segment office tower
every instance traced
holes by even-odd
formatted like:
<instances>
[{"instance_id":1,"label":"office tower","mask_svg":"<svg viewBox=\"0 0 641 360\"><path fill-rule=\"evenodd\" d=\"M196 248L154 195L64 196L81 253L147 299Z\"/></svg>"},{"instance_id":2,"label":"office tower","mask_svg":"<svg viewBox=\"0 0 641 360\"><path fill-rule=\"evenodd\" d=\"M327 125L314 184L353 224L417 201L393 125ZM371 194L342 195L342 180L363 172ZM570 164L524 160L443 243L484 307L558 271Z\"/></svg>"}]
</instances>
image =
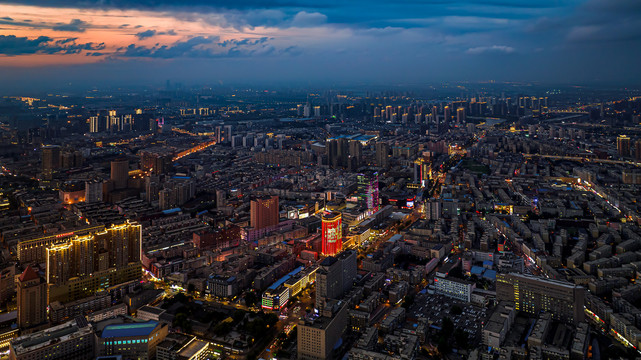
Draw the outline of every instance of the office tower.
<instances>
[{"instance_id":1,"label":"office tower","mask_svg":"<svg viewBox=\"0 0 641 360\"><path fill-rule=\"evenodd\" d=\"M278 196L265 196L261 197L257 197L251 200L250 205L250 224L253 229L261 229L278 225L279 221L279 200Z\"/></svg>"},{"instance_id":2,"label":"office tower","mask_svg":"<svg viewBox=\"0 0 641 360\"><path fill-rule=\"evenodd\" d=\"M457 109L457 123L460 124L464 124L466 121L466 117L465 108L461 107Z\"/></svg>"},{"instance_id":3,"label":"office tower","mask_svg":"<svg viewBox=\"0 0 641 360\"><path fill-rule=\"evenodd\" d=\"M335 256L329 256L322 261L316 273L316 308L321 312L327 300L335 299L339 299L350 290L357 275L357 254L355 250L347 250Z\"/></svg>"},{"instance_id":4,"label":"office tower","mask_svg":"<svg viewBox=\"0 0 641 360\"><path fill-rule=\"evenodd\" d=\"M314 109L314 116L317 117L321 117L321 107L319 106L315 106Z\"/></svg>"},{"instance_id":5,"label":"office tower","mask_svg":"<svg viewBox=\"0 0 641 360\"><path fill-rule=\"evenodd\" d=\"M630 156L630 145L631 141L629 137L625 135L620 135L617 139L617 149L619 156L626 157Z\"/></svg>"},{"instance_id":6,"label":"office tower","mask_svg":"<svg viewBox=\"0 0 641 360\"><path fill-rule=\"evenodd\" d=\"M515 273L497 275L496 287L497 299L500 301L510 301L515 303L515 307L517 311L522 311L536 316L542 311L550 312L553 318L557 320L576 323L583 321L584 317L584 301L585 291L583 287L571 283L540 278L534 276Z\"/></svg>"},{"instance_id":7,"label":"office tower","mask_svg":"<svg viewBox=\"0 0 641 360\"><path fill-rule=\"evenodd\" d=\"M390 148L388 144L383 142L379 142L377 143L376 144L376 162L377 166L383 168L387 168L389 164L389 156Z\"/></svg>"},{"instance_id":8,"label":"office tower","mask_svg":"<svg viewBox=\"0 0 641 360\"><path fill-rule=\"evenodd\" d=\"M310 104L306 104L303 109L303 115L306 119L307 118L311 117L311 106Z\"/></svg>"},{"instance_id":9,"label":"office tower","mask_svg":"<svg viewBox=\"0 0 641 360\"><path fill-rule=\"evenodd\" d=\"M300 117L303 115L303 106L302 104L298 104L296 109L297 113L297 116Z\"/></svg>"},{"instance_id":10,"label":"office tower","mask_svg":"<svg viewBox=\"0 0 641 360\"><path fill-rule=\"evenodd\" d=\"M341 251L342 247L342 216L340 212L333 212L329 213L322 214L322 255L334 255Z\"/></svg>"},{"instance_id":11,"label":"office tower","mask_svg":"<svg viewBox=\"0 0 641 360\"><path fill-rule=\"evenodd\" d=\"M433 105L431 115L433 124L434 123L437 124L439 123L438 118L438 107Z\"/></svg>"},{"instance_id":12,"label":"office tower","mask_svg":"<svg viewBox=\"0 0 641 360\"><path fill-rule=\"evenodd\" d=\"M297 359L304 360L335 360L334 348L339 342L349 322L348 309L348 302L335 302L322 312L322 316L313 318L302 318L297 326Z\"/></svg>"},{"instance_id":13,"label":"office tower","mask_svg":"<svg viewBox=\"0 0 641 360\"><path fill-rule=\"evenodd\" d=\"M46 313L47 309L47 290L45 282L31 266L27 266L23 273L18 277L17 286L17 300L18 314L17 323L20 329L24 329L44 323L47 321Z\"/></svg>"},{"instance_id":14,"label":"office tower","mask_svg":"<svg viewBox=\"0 0 641 360\"><path fill-rule=\"evenodd\" d=\"M93 295L98 291L139 279L141 275L141 226L137 223L128 221L124 223L101 229L97 229L81 236L74 236L63 241L48 246L46 251L48 297L48 304L55 301L66 302L73 301Z\"/></svg>"},{"instance_id":15,"label":"office tower","mask_svg":"<svg viewBox=\"0 0 641 360\"><path fill-rule=\"evenodd\" d=\"M103 200L103 181L98 179L94 179L85 181L85 203L102 202Z\"/></svg>"},{"instance_id":16,"label":"office tower","mask_svg":"<svg viewBox=\"0 0 641 360\"><path fill-rule=\"evenodd\" d=\"M129 169L129 161L125 158L119 158L111 162L111 175L110 179L113 181L114 189L123 189L127 188L128 177Z\"/></svg>"},{"instance_id":17,"label":"office tower","mask_svg":"<svg viewBox=\"0 0 641 360\"><path fill-rule=\"evenodd\" d=\"M451 110L449 106L445 106L444 109L444 118L443 123L448 124L451 120Z\"/></svg>"},{"instance_id":18,"label":"office tower","mask_svg":"<svg viewBox=\"0 0 641 360\"><path fill-rule=\"evenodd\" d=\"M46 145L42 147L42 168L43 178L49 180L53 179L53 174L59 170L60 164L60 156L61 150L60 146L56 145Z\"/></svg>"},{"instance_id":19,"label":"office tower","mask_svg":"<svg viewBox=\"0 0 641 360\"><path fill-rule=\"evenodd\" d=\"M369 171L364 173L358 174L358 189L357 191L360 202L373 212L378 211L379 197L379 191L378 172Z\"/></svg>"},{"instance_id":20,"label":"office tower","mask_svg":"<svg viewBox=\"0 0 641 360\"><path fill-rule=\"evenodd\" d=\"M320 317L310 317L302 318L297 326L297 358L301 360L335 360L335 348L348 325L349 319L347 302L340 302L334 301L322 312Z\"/></svg>"}]
</instances>

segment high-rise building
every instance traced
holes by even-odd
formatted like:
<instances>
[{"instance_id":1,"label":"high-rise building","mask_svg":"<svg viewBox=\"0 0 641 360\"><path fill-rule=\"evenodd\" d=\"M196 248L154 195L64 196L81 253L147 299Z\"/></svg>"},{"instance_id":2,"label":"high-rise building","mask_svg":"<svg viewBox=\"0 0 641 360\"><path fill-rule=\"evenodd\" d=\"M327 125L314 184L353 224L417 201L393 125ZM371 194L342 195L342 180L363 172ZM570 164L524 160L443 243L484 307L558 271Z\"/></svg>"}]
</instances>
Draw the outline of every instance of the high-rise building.
<instances>
[{"instance_id":1,"label":"high-rise building","mask_svg":"<svg viewBox=\"0 0 641 360\"><path fill-rule=\"evenodd\" d=\"M85 203L102 202L103 200L103 181L98 179L93 179L85 182Z\"/></svg>"},{"instance_id":2,"label":"high-rise building","mask_svg":"<svg viewBox=\"0 0 641 360\"><path fill-rule=\"evenodd\" d=\"M379 142L375 144L376 148L376 165L379 167L383 168L387 168L389 164L389 156L390 148L389 144L383 142Z\"/></svg>"},{"instance_id":3,"label":"high-rise building","mask_svg":"<svg viewBox=\"0 0 641 360\"><path fill-rule=\"evenodd\" d=\"M250 205L250 226L255 229L262 229L264 228L278 225L280 217L279 212L279 201L278 196L263 196L261 197L257 197L251 200Z\"/></svg>"},{"instance_id":4,"label":"high-rise building","mask_svg":"<svg viewBox=\"0 0 641 360\"><path fill-rule=\"evenodd\" d=\"M369 171L364 173L358 174L358 189L357 191L360 202L367 207L367 209L374 211L374 212L378 210L379 202L379 191L378 172Z\"/></svg>"},{"instance_id":5,"label":"high-rise building","mask_svg":"<svg viewBox=\"0 0 641 360\"><path fill-rule=\"evenodd\" d=\"M45 323L47 319L46 313L47 309L46 295L47 291L46 283L31 266L27 266L23 273L18 277L17 286L17 300L18 314L17 323L20 329L24 329Z\"/></svg>"},{"instance_id":6,"label":"high-rise building","mask_svg":"<svg viewBox=\"0 0 641 360\"><path fill-rule=\"evenodd\" d=\"M46 145L42 147L42 168L43 178L48 180L52 179L54 173L57 172L60 167L60 161L61 147L57 145Z\"/></svg>"},{"instance_id":7,"label":"high-rise building","mask_svg":"<svg viewBox=\"0 0 641 360\"><path fill-rule=\"evenodd\" d=\"M334 255L340 252L342 248L342 216L340 212L333 212L329 213L322 214L322 255Z\"/></svg>"},{"instance_id":8,"label":"high-rise building","mask_svg":"<svg viewBox=\"0 0 641 360\"><path fill-rule=\"evenodd\" d=\"M333 349L337 346L349 322L348 309L348 302L333 302L322 314L322 316L312 319L302 319L297 326L297 358L303 360L335 360L335 355Z\"/></svg>"},{"instance_id":9,"label":"high-rise building","mask_svg":"<svg viewBox=\"0 0 641 360\"><path fill-rule=\"evenodd\" d=\"M129 161L125 158L122 158L111 161L111 180L113 181L114 189L123 189L127 188L128 177L129 171Z\"/></svg>"},{"instance_id":10,"label":"high-rise building","mask_svg":"<svg viewBox=\"0 0 641 360\"><path fill-rule=\"evenodd\" d=\"M433 124L434 123L437 124L439 123L438 118L438 107L433 105L431 115Z\"/></svg>"},{"instance_id":11,"label":"high-rise building","mask_svg":"<svg viewBox=\"0 0 641 360\"><path fill-rule=\"evenodd\" d=\"M360 141L356 140L349 140L349 153L348 168L352 170L352 171L360 167L362 159L362 145Z\"/></svg>"},{"instance_id":12,"label":"high-rise building","mask_svg":"<svg viewBox=\"0 0 641 360\"><path fill-rule=\"evenodd\" d=\"M629 137L625 135L620 135L617 139L617 149L619 156L626 157L630 156L630 147L631 141Z\"/></svg>"},{"instance_id":13,"label":"high-rise building","mask_svg":"<svg viewBox=\"0 0 641 360\"><path fill-rule=\"evenodd\" d=\"M451 109L449 106L445 106L444 109L444 118L443 123L448 125L451 120Z\"/></svg>"},{"instance_id":14,"label":"high-rise building","mask_svg":"<svg viewBox=\"0 0 641 360\"><path fill-rule=\"evenodd\" d=\"M459 125L464 124L465 124L466 120L466 115L465 108L461 107L457 109L457 122Z\"/></svg>"},{"instance_id":15,"label":"high-rise building","mask_svg":"<svg viewBox=\"0 0 641 360\"><path fill-rule=\"evenodd\" d=\"M557 320L576 323L583 321L584 317L584 305L585 289L572 283L555 280L544 279L529 275L514 273L497 275L496 287L497 299L500 301L510 301L515 303L515 309L536 316L542 311L550 312L553 318Z\"/></svg>"},{"instance_id":16,"label":"high-rise building","mask_svg":"<svg viewBox=\"0 0 641 360\"><path fill-rule=\"evenodd\" d=\"M347 250L335 256L329 256L322 261L316 273L316 308L322 310L326 302L332 299L339 299L350 290L357 275L357 255L355 250Z\"/></svg>"},{"instance_id":17,"label":"high-rise building","mask_svg":"<svg viewBox=\"0 0 641 360\"><path fill-rule=\"evenodd\" d=\"M93 295L97 291L115 286L138 279L141 275L141 226L137 223L128 221L123 224L119 224L80 236L75 236L68 238L64 241L49 245L46 250L48 297L48 304L57 301L64 302L73 301Z\"/></svg>"},{"instance_id":18,"label":"high-rise building","mask_svg":"<svg viewBox=\"0 0 641 360\"><path fill-rule=\"evenodd\" d=\"M635 148L634 146L635 152L635 159L637 162L641 162L641 140L637 140L636 142L635 140Z\"/></svg>"}]
</instances>

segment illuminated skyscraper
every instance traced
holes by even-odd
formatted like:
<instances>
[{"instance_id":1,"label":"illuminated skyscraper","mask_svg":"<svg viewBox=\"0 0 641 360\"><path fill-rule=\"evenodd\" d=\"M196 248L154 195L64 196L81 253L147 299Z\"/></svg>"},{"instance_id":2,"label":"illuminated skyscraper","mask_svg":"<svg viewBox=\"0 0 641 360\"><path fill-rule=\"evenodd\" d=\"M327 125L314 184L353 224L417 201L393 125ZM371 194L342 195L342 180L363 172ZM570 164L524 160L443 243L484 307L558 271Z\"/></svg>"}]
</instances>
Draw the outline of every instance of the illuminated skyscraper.
<instances>
[{"instance_id":1,"label":"illuminated skyscraper","mask_svg":"<svg viewBox=\"0 0 641 360\"><path fill-rule=\"evenodd\" d=\"M340 252L342 248L342 214L339 212L323 213L322 220L322 255L334 255Z\"/></svg>"},{"instance_id":2,"label":"illuminated skyscraper","mask_svg":"<svg viewBox=\"0 0 641 360\"><path fill-rule=\"evenodd\" d=\"M444 118L443 123L448 124L451 120L451 110L449 106L445 106L444 109Z\"/></svg>"},{"instance_id":3,"label":"illuminated skyscraper","mask_svg":"<svg viewBox=\"0 0 641 360\"><path fill-rule=\"evenodd\" d=\"M460 124L464 124L466 121L466 115L465 108L461 107L457 109L457 123Z\"/></svg>"},{"instance_id":4,"label":"illuminated skyscraper","mask_svg":"<svg viewBox=\"0 0 641 360\"><path fill-rule=\"evenodd\" d=\"M367 209L374 211L378 211L379 197L379 193L378 172L369 172L358 174L358 189L357 191L360 202L367 207Z\"/></svg>"},{"instance_id":5,"label":"illuminated skyscraper","mask_svg":"<svg viewBox=\"0 0 641 360\"><path fill-rule=\"evenodd\" d=\"M97 291L138 279L141 275L141 226L136 222L127 222L95 231L85 235L71 237L62 242L51 245L46 249L48 296L48 303L56 301L66 302L76 300L93 295Z\"/></svg>"},{"instance_id":6,"label":"illuminated skyscraper","mask_svg":"<svg viewBox=\"0 0 641 360\"><path fill-rule=\"evenodd\" d=\"M255 229L260 229L272 226L278 225L280 217L279 212L279 201L278 196L264 196L252 199L250 203L250 225Z\"/></svg>"}]
</instances>

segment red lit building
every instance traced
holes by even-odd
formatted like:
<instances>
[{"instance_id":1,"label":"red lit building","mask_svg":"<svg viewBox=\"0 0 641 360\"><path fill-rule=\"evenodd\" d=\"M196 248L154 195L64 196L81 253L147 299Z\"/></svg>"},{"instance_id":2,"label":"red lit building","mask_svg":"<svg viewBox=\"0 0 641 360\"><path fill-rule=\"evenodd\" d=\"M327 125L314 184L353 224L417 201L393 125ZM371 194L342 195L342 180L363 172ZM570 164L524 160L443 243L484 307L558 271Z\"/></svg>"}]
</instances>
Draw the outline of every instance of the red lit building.
<instances>
[{"instance_id":1,"label":"red lit building","mask_svg":"<svg viewBox=\"0 0 641 360\"><path fill-rule=\"evenodd\" d=\"M267 227L279 225L279 200L278 196L264 196L262 197L257 197L251 200L250 207L250 226L255 229L261 229Z\"/></svg>"},{"instance_id":2,"label":"red lit building","mask_svg":"<svg viewBox=\"0 0 641 360\"><path fill-rule=\"evenodd\" d=\"M342 249L342 217L340 212L332 212L330 213L325 213L322 217L322 254L328 256L338 254Z\"/></svg>"}]
</instances>

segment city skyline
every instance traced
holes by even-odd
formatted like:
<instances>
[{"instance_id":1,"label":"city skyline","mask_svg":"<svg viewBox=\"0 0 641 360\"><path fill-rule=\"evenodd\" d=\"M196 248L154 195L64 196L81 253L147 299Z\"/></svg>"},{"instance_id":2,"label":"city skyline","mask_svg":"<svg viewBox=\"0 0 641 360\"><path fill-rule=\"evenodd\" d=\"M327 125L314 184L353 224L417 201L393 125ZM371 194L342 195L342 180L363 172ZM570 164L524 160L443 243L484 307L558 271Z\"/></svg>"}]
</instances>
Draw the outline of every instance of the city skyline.
<instances>
[{"instance_id":1,"label":"city skyline","mask_svg":"<svg viewBox=\"0 0 641 360\"><path fill-rule=\"evenodd\" d=\"M540 1L442 1L410 2L397 6L381 2L353 3L296 1L263 3L255 1L212 3L192 0L149 2L119 1L0 1L0 74L5 80L0 87L18 89L81 89L108 86L160 85L169 80L190 84L285 84L308 85L356 84L372 85L453 81L519 81L558 84L600 84L630 86L641 80L634 61L641 53L641 25L638 21L641 5L634 0Z\"/></svg>"}]
</instances>

